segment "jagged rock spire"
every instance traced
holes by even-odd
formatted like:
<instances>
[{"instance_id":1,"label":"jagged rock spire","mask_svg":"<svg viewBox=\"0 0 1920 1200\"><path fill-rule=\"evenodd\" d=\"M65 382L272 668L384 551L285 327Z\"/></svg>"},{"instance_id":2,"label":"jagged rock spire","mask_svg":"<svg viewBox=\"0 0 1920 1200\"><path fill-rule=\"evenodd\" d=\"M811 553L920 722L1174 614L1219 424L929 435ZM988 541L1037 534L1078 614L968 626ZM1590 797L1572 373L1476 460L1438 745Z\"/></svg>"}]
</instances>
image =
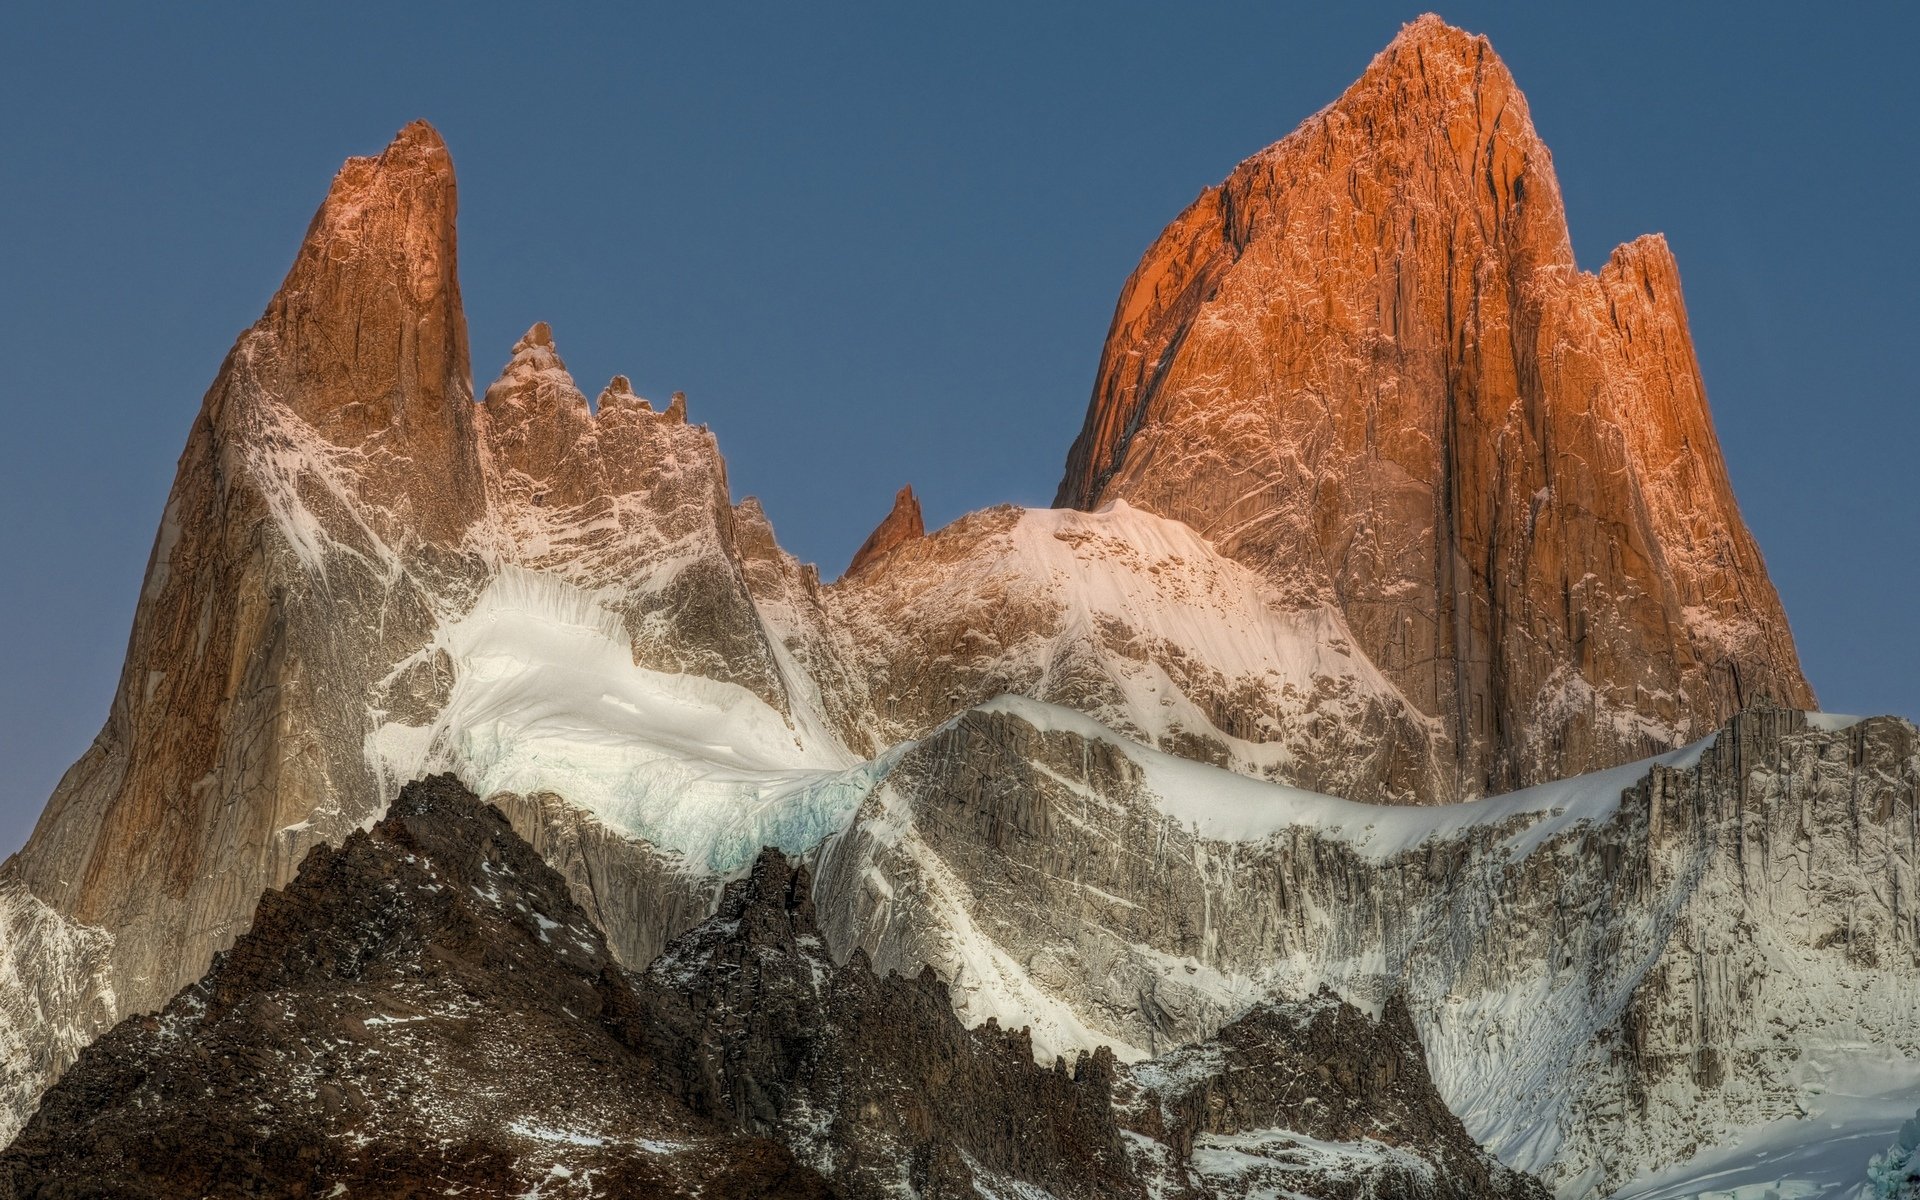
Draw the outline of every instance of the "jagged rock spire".
<instances>
[{"instance_id":1,"label":"jagged rock spire","mask_svg":"<svg viewBox=\"0 0 1920 1200\"><path fill-rule=\"evenodd\" d=\"M910 484L897 492L889 512L856 552L843 577L856 574L903 543L924 537L925 532L920 505Z\"/></svg>"},{"instance_id":2,"label":"jagged rock spire","mask_svg":"<svg viewBox=\"0 0 1920 1200\"><path fill-rule=\"evenodd\" d=\"M1153 244L1121 293L1083 428L1071 451L1056 503L1090 509L1117 498L1188 524L1306 604L1337 607L1362 648L1416 707L1437 719L1441 749L1435 799L1498 790L1608 765L1708 731L1760 692L1812 705L1780 604L1735 503L1707 409L1672 258L1657 236L1624 246L1596 276L1576 269L1551 156L1534 131L1523 96L1487 41L1427 16L1409 24L1335 103L1205 192Z\"/></svg>"},{"instance_id":3,"label":"jagged rock spire","mask_svg":"<svg viewBox=\"0 0 1920 1200\"><path fill-rule=\"evenodd\" d=\"M296 260L256 329L272 334L281 358L280 392L304 419L343 446L374 440L421 440L444 445L458 421L460 404L472 399L467 334L458 281L456 242L457 189L451 157L437 131L423 120L404 127L380 156L348 158L312 221Z\"/></svg>"},{"instance_id":4,"label":"jagged rock spire","mask_svg":"<svg viewBox=\"0 0 1920 1200\"><path fill-rule=\"evenodd\" d=\"M629 408L641 412L652 412L650 404L634 392L630 379L625 374L615 374L597 398L597 406L602 413L610 407L619 408Z\"/></svg>"},{"instance_id":5,"label":"jagged rock spire","mask_svg":"<svg viewBox=\"0 0 1920 1200\"><path fill-rule=\"evenodd\" d=\"M419 121L402 129L380 156L348 159L332 182L276 295L228 355L189 432L150 559L106 727L58 786L30 841L0 874L0 890L16 879L54 914L108 934L110 987L91 998L75 991L47 1010L28 1055L0 1069L0 1092L62 1067L58 1039L89 1021L156 1005L233 938L258 892L285 881L308 847L348 831L380 796L360 742L369 732L366 705L396 662L422 648L433 620L409 576L423 550L450 578L473 565L448 556L485 509L455 250L456 189L451 158L433 127ZM0 974L16 979L20 963L0 961Z\"/></svg>"}]
</instances>

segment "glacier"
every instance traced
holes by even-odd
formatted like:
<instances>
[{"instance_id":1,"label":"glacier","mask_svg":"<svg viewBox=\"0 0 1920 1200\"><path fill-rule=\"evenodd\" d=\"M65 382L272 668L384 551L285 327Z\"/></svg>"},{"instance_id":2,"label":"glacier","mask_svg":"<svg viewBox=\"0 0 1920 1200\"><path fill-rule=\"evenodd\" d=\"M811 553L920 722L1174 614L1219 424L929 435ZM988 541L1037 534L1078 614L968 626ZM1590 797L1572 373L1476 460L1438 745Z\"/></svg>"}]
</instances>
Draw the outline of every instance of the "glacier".
<instances>
[{"instance_id":1,"label":"glacier","mask_svg":"<svg viewBox=\"0 0 1920 1200\"><path fill-rule=\"evenodd\" d=\"M627 841L633 860L659 861L688 896L711 895L765 844L808 858L817 867L816 901L836 957L863 949L882 970L937 969L966 1022L1029 1028L1040 1060L1103 1046L1134 1063L1212 1031L1268 996L1305 997L1323 985L1376 1014L1390 990L1408 992L1438 1087L1474 1134L1511 1165L1547 1174L1569 1199L1640 1185L1650 1197L1788 1159L1799 1162L1822 1113L1858 1113L1823 1101L1833 1078L1859 1069L1861 1037L1896 1064L1884 1103L1897 1105L1919 1082L1919 1001L1849 974L1851 1017L1824 993L1736 999L1743 1021L1799 1029L1809 1054L1791 1066L1765 1066L1763 1082L1652 1084L1632 1138L1594 1134L1641 1084L1616 1061L1639 1008L1675 1005L1663 975L1678 954L1694 987L1724 987L1688 929L1724 928L1752 940L1782 979L1809 979L1824 930L1813 912L1755 908L1743 845L1760 810L1736 804L1735 824L1673 857L1658 850L1663 780L1723 780L1696 801L1723 807L1728 786L1746 788L1751 744L1776 760L1793 738L1817 747L1802 772L1814 793L1840 745L1865 745L1859 718L1799 713L1776 730L1723 733L1638 762L1501 796L1429 807L1362 804L1161 751L1076 709L1000 693L871 756L850 750L810 687L787 686L785 712L742 684L642 665L620 608L625 591L504 563L394 674L434 663L452 682L431 721L377 720L367 740L368 765L387 785L446 768L525 822L527 797L546 796L545 822L566 811ZM1028 578L1064 574L1062 530L1158 534L1158 520L1116 510L1098 514L1021 514L1012 541ZM1261 671L1281 664L1248 648L1234 624L1210 629L1095 585L1087 601ZM928 826L967 763L998 763L1006 778L971 781L974 807L1012 805L993 832ZM637 943L651 946L705 906L646 909L647 883L629 920L656 924ZM1116 838L1151 868L1103 876L1080 857ZM1045 841L1025 863L1004 841L1039 808L1051 809ZM1890 917L1904 912L1914 848L1890 844ZM1645 858L1648 882L1628 886L1593 871L1623 855ZM1654 1114L1701 1106L1699 1140L1661 1130ZM779 670L801 675L790 646L777 637ZM568 874L586 892L606 885L576 863ZM1848 1138L1880 1138L1884 1112ZM1193 919L1197 929L1171 937L1163 922ZM1713 864L1731 850L1736 860L1722 883ZM1686 1001L1690 1021L1720 1018Z\"/></svg>"},{"instance_id":2,"label":"glacier","mask_svg":"<svg viewBox=\"0 0 1920 1200\"><path fill-rule=\"evenodd\" d=\"M506 567L493 578L469 611L439 629L430 643L394 671L443 655L454 679L450 700L430 725L381 722L367 740L370 765L389 788L441 770L453 770L480 795L545 793L564 797L610 827L684 857L693 869L725 875L745 866L764 845L799 854L845 826L882 765L857 761L816 727L802 731L747 688L695 675L663 672L636 665L622 618L591 592L549 573Z\"/></svg>"}]
</instances>

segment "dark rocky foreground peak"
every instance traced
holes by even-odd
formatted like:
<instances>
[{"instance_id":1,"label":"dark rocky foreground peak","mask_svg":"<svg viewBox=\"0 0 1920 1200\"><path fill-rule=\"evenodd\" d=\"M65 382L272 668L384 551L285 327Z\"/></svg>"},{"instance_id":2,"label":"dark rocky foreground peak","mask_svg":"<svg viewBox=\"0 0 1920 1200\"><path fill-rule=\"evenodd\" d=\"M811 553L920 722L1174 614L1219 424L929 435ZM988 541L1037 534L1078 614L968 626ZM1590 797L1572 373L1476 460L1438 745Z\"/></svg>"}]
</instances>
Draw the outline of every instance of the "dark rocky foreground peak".
<instances>
[{"instance_id":1,"label":"dark rocky foreground peak","mask_svg":"<svg viewBox=\"0 0 1920 1200\"><path fill-rule=\"evenodd\" d=\"M621 970L560 876L451 775L409 785L378 825L310 854L291 886L264 896L251 930L158 1014L126 1020L81 1054L0 1160L0 1197L332 1196L1055 1196L1238 1195L1255 1182L1323 1196L1545 1196L1535 1181L1493 1167L1437 1098L1404 1011L1375 1022L1326 994L1295 1005L1265 1005L1209 1042L1154 1063L1122 1069L1106 1051L1049 1067L1035 1064L1026 1032L963 1028L931 970L911 979L873 973L862 954L836 966L817 933L807 872L771 849L725 891L715 915L676 941L640 976Z\"/></svg>"},{"instance_id":2,"label":"dark rocky foreground peak","mask_svg":"<svg viewBox=\"0 0 1920 1200\"><path fill-rule=\"evenodd\" d=\"M288 888L264 895L251 930L158 1014L127 1019L86 1050L52 1090L0 1162L0 1195L24 1197L328 1196L573 1195L828 1196L832 1189L779 1145L694 1114L658 1082L659 1071L621 1018L642 1003L557 874L450 775L410 785L377 826L311 852Z\"/></svg>"}]
</instances>

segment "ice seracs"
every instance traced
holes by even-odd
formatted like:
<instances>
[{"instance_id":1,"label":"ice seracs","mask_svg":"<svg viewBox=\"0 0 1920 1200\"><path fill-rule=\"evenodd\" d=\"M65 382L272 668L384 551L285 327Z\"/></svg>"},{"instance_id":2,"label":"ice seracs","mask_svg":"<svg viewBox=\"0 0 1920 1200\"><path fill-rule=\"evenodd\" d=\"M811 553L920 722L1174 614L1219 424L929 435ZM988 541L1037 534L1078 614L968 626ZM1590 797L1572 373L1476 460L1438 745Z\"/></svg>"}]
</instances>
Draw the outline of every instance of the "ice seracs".
<instances>
[{"instance_id":1,"label":"ice seracs","mask_svg":"<svg viewBox=\"0 0 1920 1200\"><path fill-rule=\"evenodd\" d=\"M726 873L744 865L765 845L800 853L843 825L860 795L855 784L840 778L856 762L814 723L795 723L741 685L639 666L621 618L592 594L551 575L508 567L492 580L471 607L398 671L424 660L442 660L452 680L448 701L429 724L384 723L372 733L368 751L386 787L451 768L482 793L553 793L590 812L611 827L686 857L696 870Z\"/></svg>"}]
</instances>

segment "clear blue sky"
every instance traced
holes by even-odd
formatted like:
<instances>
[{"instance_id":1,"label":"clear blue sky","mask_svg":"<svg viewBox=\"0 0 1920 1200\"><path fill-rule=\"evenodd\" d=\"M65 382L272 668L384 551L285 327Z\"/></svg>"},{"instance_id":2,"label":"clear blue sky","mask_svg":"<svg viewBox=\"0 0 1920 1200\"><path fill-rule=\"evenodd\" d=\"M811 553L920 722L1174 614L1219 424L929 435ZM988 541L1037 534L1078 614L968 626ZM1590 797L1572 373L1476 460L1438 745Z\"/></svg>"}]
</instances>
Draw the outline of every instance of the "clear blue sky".
<instances>
[{"instance_id":1,"label":"clear blue sky","mask_svg":"<svg viewBox=\"0 0 1920 1200\"><path fill-rule=\"evenodd\" d=\"M462 274L480 388L530 322L544 318L589 395L617 371L657 399L678 388L720 438L737 496L760 495L787 547L834 574L908 480L935 524L998 500L1047 504L1078 424L1118 287L1154 234L1200 190L1336 96L1418 8L1412 4L1064 5L949 5L459 5L9 6L0 99L0 323L9 345L0 390L0 852L21 842L55 781L105 718L148 548L187 428L225 350L268 300L341 158L378 151L406 120L426 116L447 136L460 174ZM1920 21L1903 6L1457 4L1441 15L1490 38L1517 75L1555 158L1583 266L1642 231L1665 231L1679 259L1705 377L1740 501L1785 599L1811 678L1829 710L1920 712L1919 442L1920 90L1911 61Z\"/></svg>"}]
</instances>

